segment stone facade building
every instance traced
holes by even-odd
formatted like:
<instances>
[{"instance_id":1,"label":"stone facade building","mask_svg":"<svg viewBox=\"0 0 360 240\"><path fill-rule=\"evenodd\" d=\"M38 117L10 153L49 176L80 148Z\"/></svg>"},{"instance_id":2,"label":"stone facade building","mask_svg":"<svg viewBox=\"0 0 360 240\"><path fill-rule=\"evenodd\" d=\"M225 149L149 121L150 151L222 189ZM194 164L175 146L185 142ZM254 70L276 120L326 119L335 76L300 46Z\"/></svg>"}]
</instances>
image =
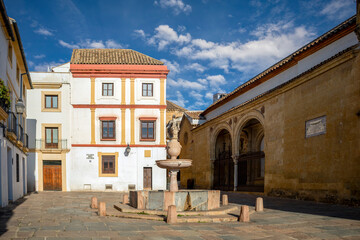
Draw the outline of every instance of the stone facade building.
<instances>
[{"instance_id":1,"label":"stone facade building","mask_svg":"<svg viewBox=\"0 0 360 240\"><path fill-rule=\"evenodd\" d=\"M347 20L270 67L209 106L202 114L207 121L191 130L192 142L182 143L184 157L193 159L193 167L189 169L190 173L182 174L182 183L186 183L191 178L197 188L202 188L227 190L262 191L267 195L292 197L322 201L339 202L360 201L360 59L359 31L354 30L359 27L359 12L356 21L356 15ZM190 129L182 128L180 136L184 133Z\"/></svg>"}]
</instances>

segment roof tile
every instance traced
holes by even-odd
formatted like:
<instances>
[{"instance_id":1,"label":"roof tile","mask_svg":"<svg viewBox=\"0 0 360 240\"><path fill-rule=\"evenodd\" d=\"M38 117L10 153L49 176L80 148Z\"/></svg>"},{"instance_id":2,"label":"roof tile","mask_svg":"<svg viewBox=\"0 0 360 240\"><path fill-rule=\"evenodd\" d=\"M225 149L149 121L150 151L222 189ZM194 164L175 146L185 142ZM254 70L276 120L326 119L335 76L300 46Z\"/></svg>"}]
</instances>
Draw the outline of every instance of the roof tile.
<instances>
[{"instance_id":1,"label":"roof tile","mask_svg":"<svg viewBox=\"0 0 360 240\"><path fill-rule=\"evenodd\" d=\"M158 60L153 58L146 55L130 49L74 49L72 55L70 63L73 64L118 64L141 65L164 65L164 63Z\"/></svg>"}]
</instances>

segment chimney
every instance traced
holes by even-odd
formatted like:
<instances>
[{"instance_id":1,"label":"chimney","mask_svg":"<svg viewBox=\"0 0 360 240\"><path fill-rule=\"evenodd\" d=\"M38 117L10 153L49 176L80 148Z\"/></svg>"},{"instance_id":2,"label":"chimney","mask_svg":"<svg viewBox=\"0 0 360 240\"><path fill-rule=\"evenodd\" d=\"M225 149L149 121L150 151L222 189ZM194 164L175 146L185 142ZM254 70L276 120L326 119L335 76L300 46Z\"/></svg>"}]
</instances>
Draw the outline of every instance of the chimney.
<instances>
[{"instance_id":1,"label":"chimney","mask_svg":"<svg viewBox=\"0 0 360 240\"><path fill-rule=\"evenodd\" d=\"M217 93L213 95L213 103L220 99L221 98L227 95L225 94L227 93Z\"/></svg>"}]
</instances>

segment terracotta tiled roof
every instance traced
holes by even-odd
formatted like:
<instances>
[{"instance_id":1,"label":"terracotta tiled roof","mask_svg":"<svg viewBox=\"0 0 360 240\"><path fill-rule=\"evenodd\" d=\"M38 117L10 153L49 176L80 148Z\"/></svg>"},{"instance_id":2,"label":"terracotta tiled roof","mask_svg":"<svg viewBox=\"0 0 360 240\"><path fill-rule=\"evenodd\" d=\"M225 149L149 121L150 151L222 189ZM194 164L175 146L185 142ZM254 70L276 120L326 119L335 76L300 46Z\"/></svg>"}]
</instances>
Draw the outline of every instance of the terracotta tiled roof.
<instances>
[{"instance_id":1,"label":"terracotta tiled roof","mask_svg":"<svg viewBox=\"0 0 360 240\"><path fill-rule=\"evenodd\" d=\"M150 57L146 55L130 49L74 49L72 55L70 63L73 64L118 64L141 65L164 65L164 63L160 61Z\"/></svg>"},{"instance_id":2,"label":"terracotta tiled roof","mask_svg":"<svg viewBox=\"0 0 360 240\"><path fill-rule=\"evenodd\" d=\"M167 100L166 102L167 104L166 110L169 111L182 111L184 112L188 110L186 109L181 107L172 102Z\"/></svg>"},{"instance_id":3,"label":"terracotta tiled roof","mask_svg":"<svg viewBox=\"0 0 360 240\"><path fill-rule=\"evenodd\" d=\"M203 114L205 114L213 109L217 107L214 105L216 105L232 96L244 88L254 83L281 67L294 60L300 54L319 44L340 31L356 23L356 15L355 15L332 29L299 49L293 53L278 62L264 71L254 77L248 81L238 87L230 93L211 104L208 108L203 111Z\"/></svg>"},{"instance_id":4,"label":"terracotta tiled roof","mask_svg":"<svg viewBox=\"0 0 360 240\"><path fill-rule=\"evenodd\" d=\"M202 111L186 111L185 114L191 118L194 119L199 119L201 118L200 113L201 115Z\"/></svg>"}]
</instances>

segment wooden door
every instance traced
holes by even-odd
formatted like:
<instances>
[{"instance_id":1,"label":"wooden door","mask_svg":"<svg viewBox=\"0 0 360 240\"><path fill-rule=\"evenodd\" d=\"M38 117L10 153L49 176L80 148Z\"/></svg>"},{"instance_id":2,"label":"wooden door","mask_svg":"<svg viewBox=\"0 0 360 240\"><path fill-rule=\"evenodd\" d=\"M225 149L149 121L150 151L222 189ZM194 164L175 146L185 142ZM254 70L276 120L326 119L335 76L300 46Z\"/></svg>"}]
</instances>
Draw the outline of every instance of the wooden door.
<instances>
[{"instance_id":1,"label":"wooden door","mask_svg":"<svg viewBox=\"0 0 360 240\"><path fill-rule=\"evenodd\" d=\"M62 176L61 165L61 161L44 161L43 166L43 190L47 190L60 191L62 190Z\"/></svg>"},{"instance_id":2,"label":"wooden door","mask_svg":"<svg viewBox=\"0 0 360 240\"><path fill-rule=\"evenodd\" d=\"M144 181L143 183L144 189L150 189L151 191L152 187L152 168L150 167L144 167L143 172L143 181Z\"/></svg>"}]
</instances>

